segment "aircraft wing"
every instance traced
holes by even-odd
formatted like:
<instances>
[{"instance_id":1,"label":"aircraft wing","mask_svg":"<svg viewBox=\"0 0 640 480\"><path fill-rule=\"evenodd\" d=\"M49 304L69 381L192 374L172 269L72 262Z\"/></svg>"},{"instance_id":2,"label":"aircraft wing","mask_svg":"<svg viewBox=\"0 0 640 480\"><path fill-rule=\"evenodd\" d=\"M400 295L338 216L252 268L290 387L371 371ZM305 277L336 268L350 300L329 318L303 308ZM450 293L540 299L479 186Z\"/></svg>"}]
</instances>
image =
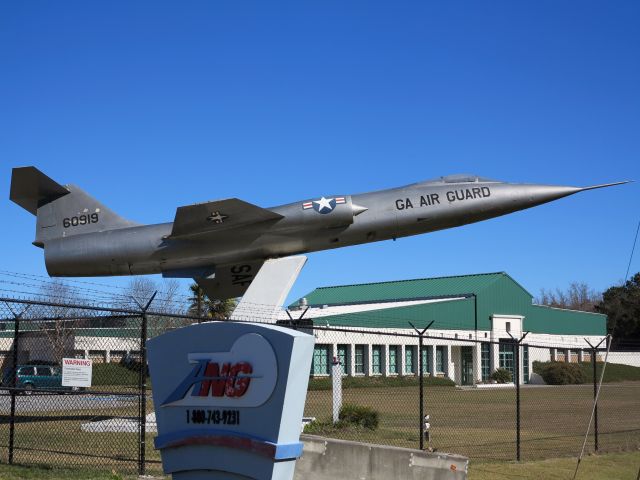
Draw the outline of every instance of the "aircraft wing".
<instances>
[{"instance_id":1,"label":"aircraft wing","mask_svg":"<svg viewBox=\"0 0 640 480\"><path fill-rule=\"evenodd\" d=\"M218 299L223 300L229 298L233 298L242 296L248 288L262 266L264 262L262 259L256 261L219 265L215 267L215 274L205 277L194 277L194 279L210 299Z\"/></svg>"},{"instance_id":2,"label":"aircraft wing","mask_svg":"<svg viewBox=\"0 0 640 480\"><path fill-rule=\"evenodd\" d=\"M171 237L181 237L228 230L268 221L276 221L284 217L283 216L236 198L232 198L179 207L176 212Z\"/></svg>"}]
</instances>

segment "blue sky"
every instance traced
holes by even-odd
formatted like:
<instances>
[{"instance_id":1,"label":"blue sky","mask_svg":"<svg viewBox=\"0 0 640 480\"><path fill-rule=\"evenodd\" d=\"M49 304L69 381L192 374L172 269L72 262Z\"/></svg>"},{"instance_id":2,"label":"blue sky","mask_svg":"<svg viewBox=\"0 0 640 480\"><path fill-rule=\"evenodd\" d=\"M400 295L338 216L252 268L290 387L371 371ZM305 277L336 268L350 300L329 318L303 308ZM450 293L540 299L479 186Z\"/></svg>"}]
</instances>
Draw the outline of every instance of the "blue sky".
<instances>
[{"instance_id":1,"label":"blue sky","mask_svg":"<svg viewBox=\"0 0 640 480\"><path fill-rule=\"evenodd\" d=\"M76 183L124 216L145 223L171 221L177 206L234 196L265 207L328 194L346 194L392 187L447 174L468 172L508 181L579 186L640 177L640 4L636 1L596 2L424 2L327 1L321 2L72 2L32 2L4 2L0 7L0 194L2 270L45 275L42 251L32 246L35 218L7 200L12 166L35 165L60 183ZM505 270L536 295L541 288L566 287L570 281L584 281L601 290L623 278L640 215L638 183L615 188L588 192L547 205L486 222L422 236L313 254L292 292L293 299L317 286ZM106 285L123 280L93 279ZM638 254L630 270L640 270Z\"/></svg>"}]
</instances>

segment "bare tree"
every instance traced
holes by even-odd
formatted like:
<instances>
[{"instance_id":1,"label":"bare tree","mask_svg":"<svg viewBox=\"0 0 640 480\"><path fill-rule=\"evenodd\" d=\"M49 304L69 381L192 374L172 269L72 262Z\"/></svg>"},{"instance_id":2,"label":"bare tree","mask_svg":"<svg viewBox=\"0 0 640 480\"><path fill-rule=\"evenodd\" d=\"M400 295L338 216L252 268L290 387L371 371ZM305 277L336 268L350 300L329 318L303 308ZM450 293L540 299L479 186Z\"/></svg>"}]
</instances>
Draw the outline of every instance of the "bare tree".
<instances>
[{"instance_id":1,"label":"bare tree","mask_svg":"<svg viewBox=\"0 0 640 480\"><path fill-rule=\"evenodd\" d=\"M148 277L132 277L123 293L119 294L114 300L116 307L131 310L139 311L141 306L146 306L153 296L157 292L149 308L152 313L147 317L148 323L148 336L152 337L173 329L191 323L170 315L184 313L188 307L187 303L180 298L179 291L181 284L175 279L165 280L158 282Z\"/></svg>"},{"instance_id":2,"label":"bare tree","mask_svg":"<svg viewBox=\"0 0 640 480\"><path fill-rule=\"evenodd\" d=\"M542 289L539 298L535 300L540 304L560 308L590 312L595 312L595 306L602 300L602 294L592 289L584 282L572 282L569 286L567 290L562 290L556 287L555 291Z\"/></svg>"},{"instance_id":3,"label":"bare tree","mask_svg":"<svg viewBox=\"0 0 640 480\"><path fill-rule=\"evenodd\" d=\"M79 303L73 289L59 279L42 284L40 295L41 300L55 305L44 305L37 309L30 312L30 318L39 319L39 330L45 334L50 347L50 354L54 362L60 365L65 355L73 350L74 336L74 327L79 326L82 322L80 314L75 308L66 305Z\"/></svg>"},{"instance_id":4,"label":"bare tree","mask_svg":"<svg viewBox=\"0 0 640 480\"><path fill-rule=\"evenodd\" d=\"M170 279L162 282L160 292L154 300L153 307L153 311L164 313L176 313L182 311L185 307L179 299L179 295L180 283L175 279Z\"/></svg>"}]
</instances>

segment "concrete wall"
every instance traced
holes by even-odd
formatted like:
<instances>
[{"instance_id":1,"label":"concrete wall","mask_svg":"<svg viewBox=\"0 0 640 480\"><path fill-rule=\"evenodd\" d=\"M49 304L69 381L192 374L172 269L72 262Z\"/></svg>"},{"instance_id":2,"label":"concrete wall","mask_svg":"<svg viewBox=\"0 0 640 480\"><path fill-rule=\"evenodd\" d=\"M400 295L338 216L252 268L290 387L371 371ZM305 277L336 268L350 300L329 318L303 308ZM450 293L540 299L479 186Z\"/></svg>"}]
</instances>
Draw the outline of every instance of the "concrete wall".
<instances>
[{"instance_id":1,"label":"concrete wall","mask_svg":"<svg viewBox=\"0 0 640 480\"><path fill-rule=\"evenodd\" d=\"M640 352L610 352L608 358L608 362L611 363L621 364L628 365L636 367L640 367ZM604 354L601 355L604 357Z\"/></svg>"},{"instance_id":2,"label":"concrete wall","mask_svg":"<svg viewBox=\"0 0 640 480\"><path fill-rule=\"evenodd\" d=\"M391 479L424 480L461 480L467 478L468 458L456 455L425 452L418 450L366 444L349 441L332 439L302 434L301 439L304 443L303 456L297 461L294 480L387 480Z\"/></svg>"}]
</instances>

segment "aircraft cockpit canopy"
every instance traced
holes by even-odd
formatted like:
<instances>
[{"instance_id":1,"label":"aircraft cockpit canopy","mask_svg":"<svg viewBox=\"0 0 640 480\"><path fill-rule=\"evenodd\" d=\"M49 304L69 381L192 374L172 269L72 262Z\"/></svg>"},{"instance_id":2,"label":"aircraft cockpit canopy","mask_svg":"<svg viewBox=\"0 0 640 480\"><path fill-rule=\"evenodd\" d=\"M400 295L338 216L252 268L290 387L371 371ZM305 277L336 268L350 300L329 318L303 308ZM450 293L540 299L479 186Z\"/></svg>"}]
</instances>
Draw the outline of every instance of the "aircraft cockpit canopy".
<instances>
[{"instance_id":1,"label":"aircraft cockpit canopy","mask_svg":"<svg viewBox=\"0 0 640 480\"><path fill-rule=\"evenodd\" d=\"M489 182L493 182L498 183L498 181L496 180L471 174L456 174L452 175L448 175L416 183L421 185L424 184L447 184L470 183Z\"/></svg>"}]
</instances>

